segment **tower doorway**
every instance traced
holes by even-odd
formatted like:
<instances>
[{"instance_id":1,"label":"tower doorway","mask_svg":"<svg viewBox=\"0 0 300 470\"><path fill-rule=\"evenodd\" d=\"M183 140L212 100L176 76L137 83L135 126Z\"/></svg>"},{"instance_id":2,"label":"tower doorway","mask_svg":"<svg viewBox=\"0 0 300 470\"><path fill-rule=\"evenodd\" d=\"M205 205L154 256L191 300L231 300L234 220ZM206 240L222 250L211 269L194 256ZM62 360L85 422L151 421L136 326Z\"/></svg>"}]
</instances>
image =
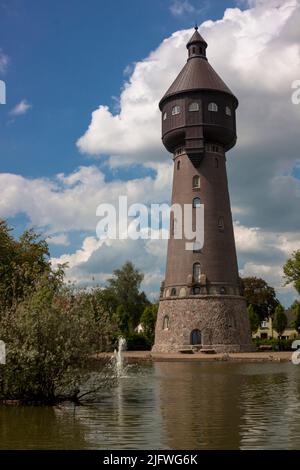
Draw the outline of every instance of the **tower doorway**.
<instances>
[{"instance_id":1,"label":"tower doorway","mask_svg":"<svg viewBox=\"0 0 300 470\"><path fill-rule=\"evenodd\" d=\"M190 341L191 345L201 345L202 340L201 336L201 331L199 329L195 329L191 332L191 336Z\"/></svg>"}]
</instances>

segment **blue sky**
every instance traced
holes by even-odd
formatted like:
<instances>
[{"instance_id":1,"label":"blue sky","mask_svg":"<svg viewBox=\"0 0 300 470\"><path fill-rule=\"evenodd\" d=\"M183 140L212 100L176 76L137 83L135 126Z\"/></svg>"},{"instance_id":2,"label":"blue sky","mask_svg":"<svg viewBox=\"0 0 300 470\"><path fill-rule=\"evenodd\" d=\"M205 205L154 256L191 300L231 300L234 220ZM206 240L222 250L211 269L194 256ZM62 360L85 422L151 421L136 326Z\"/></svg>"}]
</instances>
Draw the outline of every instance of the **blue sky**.
<instances>
[{"instance_id":1,"label":"blue sky","mask_svg":"<svg viewBox=\"0 0 300 470\"><path fill-rule=\"evenodd\" d=\"M293 289L283 289L281 267L288 255L299 246L300 145L299 140L300 106L292 105L290 99L291 81L299 77L299 5L297 0L203 0L120 0L112 2L97 0L26 0L0 0L0 79L7 83L7 105L0 105L0 182L2 189L0 217L6 217L19 233L27 226L33 225L47 235L51 234L50 249L56 261L68 261L71 265L69 277L80 284L89 283L93 277L101 284L117 265L129 258L146 271L145 289L153 296L158 291L164 270L165 247L141 246L139 255L132 246L100 247L95 238L96 217L95 212L98 203L113 200L120 193L130 194L132 202L165 202L169 200L172 174L170 158L161 145L159 132L160 118L157 108L157 102L186 61L185 43L196 20L209 43L208 58L240 100L238 113L238 144L228 157L228 171L240 269L242 275L261 275L277 288L280 297L286 305L296 297ZM142 125L139 118L141 104L149 110L149 119ZM141 138L133 142L126 129L130 129ZM146 263L142 255L147 252L150 256Z\"/></svg>"}]
</instances>

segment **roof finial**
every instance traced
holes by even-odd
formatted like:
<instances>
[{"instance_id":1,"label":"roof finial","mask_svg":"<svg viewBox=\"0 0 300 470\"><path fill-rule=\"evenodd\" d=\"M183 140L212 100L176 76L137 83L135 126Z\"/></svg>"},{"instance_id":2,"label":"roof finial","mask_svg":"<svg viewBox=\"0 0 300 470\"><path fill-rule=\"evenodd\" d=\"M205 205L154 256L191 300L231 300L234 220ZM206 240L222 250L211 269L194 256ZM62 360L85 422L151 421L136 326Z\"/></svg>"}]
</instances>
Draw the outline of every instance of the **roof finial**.
<instances>
[{"instance_id":1,"label":"roof finial","mask_svg":"<svg viewBox=\"0 0 300 470\"><path fill-rule=\"evenodd\" d=\"M198 26L196 20L195 23L194 29L197 31L198 30Z\"/></svg>"}]
</instances>

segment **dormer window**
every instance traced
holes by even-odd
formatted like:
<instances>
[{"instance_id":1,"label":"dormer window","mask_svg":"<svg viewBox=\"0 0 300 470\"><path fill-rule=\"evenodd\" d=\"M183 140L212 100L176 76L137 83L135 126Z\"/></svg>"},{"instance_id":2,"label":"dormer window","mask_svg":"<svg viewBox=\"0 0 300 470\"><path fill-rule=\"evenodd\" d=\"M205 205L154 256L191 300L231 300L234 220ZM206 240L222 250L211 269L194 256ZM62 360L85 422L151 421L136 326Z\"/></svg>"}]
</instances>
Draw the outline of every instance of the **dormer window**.
<instances>
[{"instance_id":1,"label":"dormer window","mask_svg":"<svg viewBox=\"0 0 300 470\"><path fill-rule=\"evenodd\" d=\"M208 109L209 111L213 112L217 112L218 110L218 105L216 103L212 102L210 104L209 102Z\"/></svg>"},{"instance_id":2,"label":"dormer window","mask_svg":"<svg viewBox=\"0 0 300 470\"><path fill-rule=\"evenodd\" d=\"M167 119L167 115L166 111L163 115L163 120L165 121Z\"/></svg>"},{"instance_id":3,"label":"dormer window","mask_svg":"<svg viewBox=\"0 0 300 470\"><path fill-rule=\"evenodd\" d=\"M177 105L173 107L172 110L172 114L173 116L176 115L180 114L181 110L179 105Z\"/></svg>"},{"instance_id":4,"label":"dormer window","mask_svg":"<svg viewBox=\"0 0 300 470\"><path fill-rule=\"evenodd\" d=\"M231 108L227 106L226 105L225 112L227 116L231 116L232 115Z\"/></svg>"},{"instance_id":5,"label":"dormer window","mask_svg":"<svg viewBox=\"0 0 300 470\"><path fill-rule=\"evenodd\" d=\"M195 112L199 111L199 104L197 102L193 102L189 104L188 110L191 112Z\"/></svg>"}]
</instances>

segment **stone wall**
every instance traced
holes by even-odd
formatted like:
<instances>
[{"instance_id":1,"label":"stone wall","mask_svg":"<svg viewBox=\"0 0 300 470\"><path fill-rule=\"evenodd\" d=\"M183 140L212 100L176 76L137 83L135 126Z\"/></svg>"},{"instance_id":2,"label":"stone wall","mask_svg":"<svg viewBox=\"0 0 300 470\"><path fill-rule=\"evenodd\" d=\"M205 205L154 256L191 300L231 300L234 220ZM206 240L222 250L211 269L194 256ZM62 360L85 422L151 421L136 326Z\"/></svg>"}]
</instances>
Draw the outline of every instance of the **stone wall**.
<instances>
[{"instance_id":1,"label":"stone wall","mask_svg":"<svg viewBox=\"0 0 300 470\"><path fill-rule=\"evenodd\" d=\"M190 348L191 342L191 332L195 329L201 330L202 344L202 348L212 348L219 352L230 352L249 351L253 349L245 298L238 296L218 296L206 296L194 298L163 299L160 301L155 334L155 343L153 347L153 352L176 352L182 349ZM164 329L164 325L168 323L168 328ZM168 316L168 321L164 320Z\"/></svg>"}]
</instances>

